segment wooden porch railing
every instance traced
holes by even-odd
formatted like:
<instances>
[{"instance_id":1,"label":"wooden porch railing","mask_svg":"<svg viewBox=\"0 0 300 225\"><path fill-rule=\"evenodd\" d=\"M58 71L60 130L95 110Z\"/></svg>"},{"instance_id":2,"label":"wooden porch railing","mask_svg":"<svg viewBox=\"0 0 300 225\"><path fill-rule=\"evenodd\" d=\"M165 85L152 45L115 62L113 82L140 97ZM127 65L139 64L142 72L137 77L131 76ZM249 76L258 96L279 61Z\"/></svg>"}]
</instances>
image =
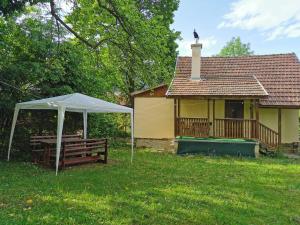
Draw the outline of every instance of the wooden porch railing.
<instances>
[{"instance_id":1,"label":"wooden porch railing","mask_svg":"<svg viewBox=\"0 0 300 225\"><path fill-rule=\"evenodd\" d=\"M208 137L209 135L209 123L208 118L177 118L176 121L176 135L179 136L183 136L202 137Z\"/></svg>"},{"instance_id":2,"label":"wooden porch railing","mask_svg":"<svg viewBox=\"0 0 300 225\"><path fill-rule=\"evenodd\" d=\"M214 136L218 137L231 138L246 138L250 139L252 138L256 138L256 120L246 119L235 119L227 118L225 119L215 119L214 132Z\"/></svg>"},{"instance_id":3,"label":"wooden porch railing","mask_svg":"<svg viewBox=\"0 0 300 225\"><path fill-rule=\"evenodd\" d=\"M279 134L275 131L259 122L255 120L247 119L235 119L228 118L224 119L215 119L214 132L214 136L218 137L233 138L238 138L257 139L262 143L268 146L273 148L279 146Z\"/></svg>"},{"instance_id":4,"label":"wooden porch railing","mask_svg":"<svg viewBox=\"0 0 300 225\"><path fill-rule=\"evenodd\" d=\"M279 144L279 136L278 132L275 131L264 125L260 123L258 123L258 137L257 139L261 141L261 142L265 144L269 147L276 148Z\"/></svg>"},{"instance_id":5,"label":"wooden porch railing","mask_svg":"<svg viewBox=\"0 0 300 225\"><path fill-rule=\"evenodd\" d=\"M208 118L176 118L176 136L208 137L212 135L216 137L229 138L236 138L257 139L262 143L269 147L276 148L279 144L279 134L275 131L255 120L251 119L237 119L235 118L215 119L213 123L213 133L210 134L210 124Z\"/></svg>"}]
</instances>

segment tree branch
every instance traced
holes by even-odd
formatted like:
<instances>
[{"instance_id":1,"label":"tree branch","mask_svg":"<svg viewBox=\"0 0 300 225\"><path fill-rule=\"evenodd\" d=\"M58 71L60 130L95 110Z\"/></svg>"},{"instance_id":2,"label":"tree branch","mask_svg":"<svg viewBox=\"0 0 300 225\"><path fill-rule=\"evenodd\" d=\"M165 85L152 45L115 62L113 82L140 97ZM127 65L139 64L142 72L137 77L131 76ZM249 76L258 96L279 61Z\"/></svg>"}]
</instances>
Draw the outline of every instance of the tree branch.
<instances>
[{"instance_id":1,"label":"tree branch","mask_svg":"<svg viewBox=\"0 0 300 225\"><path fill-rule=\"evenodd\" d=\"M57 32L57 39L58 37L57 44L57 49L59 52L60 44L60 29L58 20L56 20Z\"/></svg>"},{"instance_id":2,"label":"tree branch","mask_svg":"<svg viewBox=\"0 0 300 225\"><path fill-rule=\"evenodd\" d=\"M120 24L122 28L128 35L129 36L133 36L132 32L131 32L125 24L126 24L123 17L120 15L114 4L111 0L109 0L109 5L114 9L111 9L108 7L102 4L101 5L101 0L97 0L99 7L105 10L110 14L116 18L116 19Z\"/></svg>"},{"instance_id":3,"label":"tree branch","mask_svg":"<svg viewBox=\"0 0 300 225\"><path fill-rule=\"evenodd\" d=\"M83 37L80 35L75 31L59 17L56 12L54 0L50 0L50 11L52 16L71 33L78 39L85 44L93 49L95 49L97 48L105 42L110 40L108 39L110 38L105 38L101 40L95 44L91 43Z\"/></svg>"}]
</instances>

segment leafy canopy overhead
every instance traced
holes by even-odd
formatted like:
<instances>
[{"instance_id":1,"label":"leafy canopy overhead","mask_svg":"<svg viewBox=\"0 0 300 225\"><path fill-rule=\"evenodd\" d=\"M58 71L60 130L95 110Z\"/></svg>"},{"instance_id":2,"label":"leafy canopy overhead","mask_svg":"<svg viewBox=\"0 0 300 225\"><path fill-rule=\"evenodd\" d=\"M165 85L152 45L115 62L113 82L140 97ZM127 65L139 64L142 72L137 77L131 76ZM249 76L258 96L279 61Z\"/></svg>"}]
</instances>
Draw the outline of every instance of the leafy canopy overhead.
<instances>
[{"instance_id":1,"label":"leafy canopy overhead","mask_svg":"<svg viewBox=\"0 0 300 225\"><path fill-rule=\"evenodd\" d=\"M24 9L26 5L34 5L38 3L49 2L49 0L1 0L0 3L0 16L2 13L5 17L6 16L10 15L15 12L20 12Z\"/></svg>"},{"instance_id":2,"label":"leafy canopy overhead","mask_svg":"<svg viewBox=\"0 0 300 225\"><path fill-rule=\"evenodd\" d=\"M230 56L234 57L236 56L251 55L254 53L250 48L250 43L245 44L241 42L241 41L240 37L233 37L221 50L218 56L230 57Z\"/></svg>"},{"instance_id":3,"label":"leafy canopy overhead","mask_svg":"<svg viewBox=\"0 0 300 225\"><path fill-rule=\"evenodd\" d=\"M1 158L1 149L6 149L12 118L14 106L17 102L77 92L131 106L132 100L130 95L133 91L163 83L168 83L174 73L177 45L175 40L179 37L179 33L169 28L173 22L174 12L178 7L178 0L67 0L71 9L68 13L63 12L59 4L60 0L0 0L0 112L1 116L0 121L0 153ZM27 141L22 140L31 133L36 134L55 130L56 122L54 115L31 114L25 113L19 117L21 122L23 118L24 129L20 132L20 137L16 132L16 143L26 146ZM121 130L126 132L127 120L121 117L116 119L98 115L89 118L90 135L113 136ZM79 119L70 119L66 118L66 130L73 132ZM39 121L41 122L34 125L32 121Z\"/></svg>"},{"instance_id":4,"label":"leafy canopy overhead","mask_svg":"<svg viewBox=\"0 0 300 225\"><path fill-rule=\"evenodd\" d=\"M115 86L112 90L119 90L123 96L129 100L131 92L142 88L156 85L162 83L168 83L171 78L174 71L175 61L177 53L177 45L175 41L179 38L179 33L169 28L173 22L174 12L178 9L179 0L130 0L126 1L120 0L79 0L65 1L72 10L69 14L64 13L60 7L62 1L50 0L25 0L15 1L5 0L0 6L0 12L4 15L9 16L26 8L30 5L34 5L38 3L46 3L50 10L49 14L56 23L57 29L65 29L68 33L57 39L66 41L73 39L75 43L85 45L91 54L96 53L99 67L104 68L110 68L115 76Z\"/></svg>"},{"instance_id":5,"label":"leafy canopy overhead","mask_svg":"<svg viewBox=\"0 0 300 225\"><path fill-rule=\"evenodd\" d=\"M91 0L78 0L71 14L67 18L67 22L72 24L72 29L84 39L88 41L92 46L96 46L100 52L107 52L110 64L116 65L117 73L121 75L122 84L120 88L128 97L130 93L145 86L152 86L156 84L168 81L172 75L174 68L177 47L175 40L179 37L179 33L169 29L170 25L173 21L174 12L178 7L178 0L156 1L158 0L131 0L127 1L119 0L110 0L106 1L100 0L94 0L91 5Z\"/></svg>"}]
</instances>

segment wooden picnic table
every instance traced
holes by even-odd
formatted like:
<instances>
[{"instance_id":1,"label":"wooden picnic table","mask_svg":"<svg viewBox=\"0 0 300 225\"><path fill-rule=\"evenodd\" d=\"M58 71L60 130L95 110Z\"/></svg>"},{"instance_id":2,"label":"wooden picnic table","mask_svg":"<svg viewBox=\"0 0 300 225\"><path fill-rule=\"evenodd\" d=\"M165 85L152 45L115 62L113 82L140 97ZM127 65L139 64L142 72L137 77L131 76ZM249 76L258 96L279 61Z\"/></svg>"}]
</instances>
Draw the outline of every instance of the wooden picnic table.
<instances>
[{"instance_id":1,"label":"wooden picnic table","mask_svg":"<svg viewBox=\"0 0 300 225\"><path fill-rule=\"evenodd\" d=\"M83 163L92 162L96 162L101 161L99 162L107 163L108 151L107 138L97 139L86 139L66 137L67 138L62 138L61 145L61 152L59 161L59 164L62 169L67 165L73 165ZM44 150L43 153L43 161L45 166L51 166L51 164L56 157L56 148L52 146L56 145L57 141L56 139L40 139L40 143Z\"/></svg>"},{"instance_id":2,"label":"wooden picnic table","mask_svg":"<svg viewBox=\"0 0 300 225\"><path fill-rule=\"evenodd\" d=\"M54 139L40 139L39 141L44 148L43 159L44 163L46 166L50 166L51 146L52 147L57 143L57 139L56 138ZM61 143L62 143L61 148L62 151L63 149L63 143L69 143L80 140L77 138L62 138Z\"/></svg>"},{"instance_id":3,"label":"wooden picnic table","mask_svg":"<svg viewBox=\"0 0 300 225\"><path fill-rule=\"evenodd\" d=\"M44 144L55 144L57 143L57 139L56 138L54 139L41 139L40 142ZM78 138L62 138L61 142L63 143L68 142L73 142L79 140ZM81 138L80 140L82 140Z\"/></svg>"}]
</instances>

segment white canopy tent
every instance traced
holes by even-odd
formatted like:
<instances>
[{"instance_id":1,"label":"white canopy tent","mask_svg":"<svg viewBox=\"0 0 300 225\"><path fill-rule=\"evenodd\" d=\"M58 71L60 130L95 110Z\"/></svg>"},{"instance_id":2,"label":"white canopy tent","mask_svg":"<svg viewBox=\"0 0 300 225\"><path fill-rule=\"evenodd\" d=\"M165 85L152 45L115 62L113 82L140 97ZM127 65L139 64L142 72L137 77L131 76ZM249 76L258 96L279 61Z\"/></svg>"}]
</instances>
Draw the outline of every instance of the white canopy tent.
<instances>
[{"instance_id":1,"label":"white canopy tent","mask_svg":"<svg viewBox=\"0 0 300 225\"><path fill-rule=\"evenodd\" d=\"M83 132L85 140L87 137L87 117L88 113L130 113L131 117L131 162L133 158L133 143L134 139L133 132L133 110L130 108L112 103L78 93L77 93L49 98L25 102L16 104L13 119L10 137L9 143L8 154L8 162L10 158L11 146L19 110L24 109L30 109L45 110L45 109L58 111L57 124L57 134L56 157L56 175L58 171L58 169L60 152L61 148L61 142L63 129L64 117L66 111L74 112L83 113L83 120L84 130Z\"/></svg>"}]
</instances>

